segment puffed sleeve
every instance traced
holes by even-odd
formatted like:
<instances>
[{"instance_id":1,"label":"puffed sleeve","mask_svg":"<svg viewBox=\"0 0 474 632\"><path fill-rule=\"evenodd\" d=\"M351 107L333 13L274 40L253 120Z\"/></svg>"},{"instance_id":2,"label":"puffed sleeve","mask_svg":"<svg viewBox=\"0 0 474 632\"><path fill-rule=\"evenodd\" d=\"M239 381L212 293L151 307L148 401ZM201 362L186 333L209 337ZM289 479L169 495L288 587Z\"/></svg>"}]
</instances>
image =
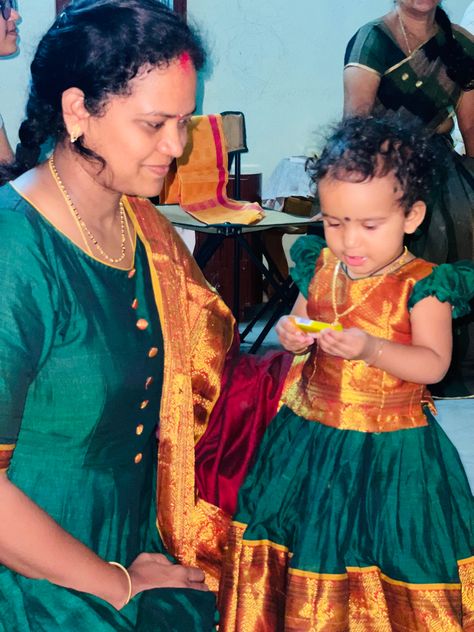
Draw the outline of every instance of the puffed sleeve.
<instances>
[{"instance_id":1,"label":"puffed sleeve","mask_svg":"<svg viewBox=\"0 0 474 632\"><path fill-rule=\"evenodd\" d=\"M291 257L295 265L290 271L291 276L298 288L306 299L308 296L309 285L313 277L317 261L322 249L326 247L326 242L320 237L316 235L305 235L298 238L292 246L290 250Z\"/></svg>"},{"instance_id":2,"label":"puffed sleeve","mask_svg":"<svg viewBox=\"0 0 474 632\"><path fill-rule=\"evenodd\" d=\"M387 53L393 45L386 34L376 22L371 22L360 28L350 40L347 45L344 58L344 67L351 66L360 66L375 72L379 75L383 75L389 66L387 58Z\"/></svg>"},{"instance_id":3,"label":"puffed sleeve","mask_svg":"<svg viewBox=\"0 0 474 632\"><path fill-rule=\"evenodd\" d=\"M8 445L15 443L19 432L27 391L45 359L51 344L54 328L53 285L52 274L42 251L41 239L35 233L30 223L23 213L0 208L0 443L4 452Z\"/></svg>"},{"instance_id":4,"label":"puffed sleeve","mask_svg":"<svg viewBox=\"0 0 474 632\"><path fill-rule=\"evenodd\" d=\"M421 300L429 296L435 296L440 302L447 302L451 304L453 309L453 318L458 318L468 314L471 310L470 302L474 295L474 262L466 260L448 264L442 264L434 268L430 274L416 283L408 303L408 308L411 309Z\"/></svg>"}]
</instances>

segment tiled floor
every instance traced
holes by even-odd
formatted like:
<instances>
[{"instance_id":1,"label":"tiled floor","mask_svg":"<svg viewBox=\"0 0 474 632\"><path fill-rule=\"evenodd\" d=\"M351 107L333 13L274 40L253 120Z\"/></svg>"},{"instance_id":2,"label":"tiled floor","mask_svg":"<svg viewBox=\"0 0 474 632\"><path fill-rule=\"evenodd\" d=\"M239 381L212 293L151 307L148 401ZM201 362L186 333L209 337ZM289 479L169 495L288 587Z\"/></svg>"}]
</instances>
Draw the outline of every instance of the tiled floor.
<instances>
[{"instance_id":1,"label":"tiled floor","mask_svg":"<svg viewBox=\"0 0 474 632\"><path fill-rule=\"evenodd\" d=\"M469 399L452 400L437 400L436 405L438 412L437 420L459 452L462 461L472 490L474 494L474 398ZM263 353L280 348L274 329L272 329L258 352ZM262 324L258 323L242 345L242 351L247 351L262 329Z\"/></svg>"}]
</instances>

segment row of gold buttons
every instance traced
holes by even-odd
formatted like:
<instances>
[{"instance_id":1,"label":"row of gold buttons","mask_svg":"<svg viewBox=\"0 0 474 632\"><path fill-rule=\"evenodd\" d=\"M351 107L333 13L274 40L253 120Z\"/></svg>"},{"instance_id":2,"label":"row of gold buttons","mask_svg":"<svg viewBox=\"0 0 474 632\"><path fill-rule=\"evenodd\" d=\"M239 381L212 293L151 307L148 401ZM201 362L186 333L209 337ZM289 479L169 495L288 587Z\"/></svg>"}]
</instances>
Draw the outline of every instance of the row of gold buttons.
<instances>
[{"instance_id":1,"label":"row of gold buttons","mask_svg":"<svg viewBox=\"0 0 474 632\"><path fill-rule=\"evenodd\" d=\"M139 318L136 323L137 328L142 331L146 330L149 324L147 320L143 318ZM148 358L154 358L158 353L158 347L151 347L148 352ZM135 431L137 436L140 436L144 430L144 425L140 423L136 427ZM143 454L140 452L135 455L134 460L135 464L139 464L142 460ZM146 380L145 385L145 391L149 388L153 382L153 379L150 375ZM134 298L131 305L132 309L137 310L139 304L137 298ZM141 410L145 409L149 404L149 400L143 400L140 405ZM134 268L128 272L128 278L130 279L134 277L136 272L135 268Z\"/></svg>"}]
</instances>

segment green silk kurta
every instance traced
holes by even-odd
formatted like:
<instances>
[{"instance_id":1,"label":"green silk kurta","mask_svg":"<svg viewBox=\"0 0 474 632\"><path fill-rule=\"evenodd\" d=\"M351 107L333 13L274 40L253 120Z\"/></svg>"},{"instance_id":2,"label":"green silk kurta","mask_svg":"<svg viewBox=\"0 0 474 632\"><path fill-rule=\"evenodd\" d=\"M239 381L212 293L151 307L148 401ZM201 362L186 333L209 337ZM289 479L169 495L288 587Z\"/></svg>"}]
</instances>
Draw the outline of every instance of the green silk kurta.
<instances>
[{"instance_id":1,"label":"green silk kurta","mask_svg":"<svg viewBox=\"0 0 474 632\"><path fill-rule=\"evenodd\" d=\"M106 560L114 560L128 566L141 551L165 552L156 527L156 501L157 427L160 405L163 369L163 340L144 245L137 241L133 271L124 271L96 260L73 244L9 186L5 185L0 194L0 444L17 443L7 476L66 530ZM212 595L189 590L166 589L149 591L133 599L120 613L94 596L58 587L44 580L30 580L0 565L0 630L18 631L39 630L87 630L96 632L118 630L209 630L212 626L214 607Z\"/></svg>"}]
</instances>

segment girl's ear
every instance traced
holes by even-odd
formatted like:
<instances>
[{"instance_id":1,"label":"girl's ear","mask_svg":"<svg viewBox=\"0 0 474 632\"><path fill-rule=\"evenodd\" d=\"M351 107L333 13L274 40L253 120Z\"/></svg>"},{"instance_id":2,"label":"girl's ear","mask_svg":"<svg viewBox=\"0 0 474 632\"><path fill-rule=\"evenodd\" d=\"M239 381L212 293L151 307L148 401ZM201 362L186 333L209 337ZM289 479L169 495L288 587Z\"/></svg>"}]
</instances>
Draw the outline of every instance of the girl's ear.
<instances>
[{"instance_id":1,"label":"girl's ear","mask_svg":"<svg viewBox=\"0 0 474 632\"><path fill-rule=\"evenodd\" d=\"M404 231L407 234L413 234L423 221L425 217L426 213L426 203L418 199L411 207L409 211L405 216Z\"/></svg>"}]
</instances>

